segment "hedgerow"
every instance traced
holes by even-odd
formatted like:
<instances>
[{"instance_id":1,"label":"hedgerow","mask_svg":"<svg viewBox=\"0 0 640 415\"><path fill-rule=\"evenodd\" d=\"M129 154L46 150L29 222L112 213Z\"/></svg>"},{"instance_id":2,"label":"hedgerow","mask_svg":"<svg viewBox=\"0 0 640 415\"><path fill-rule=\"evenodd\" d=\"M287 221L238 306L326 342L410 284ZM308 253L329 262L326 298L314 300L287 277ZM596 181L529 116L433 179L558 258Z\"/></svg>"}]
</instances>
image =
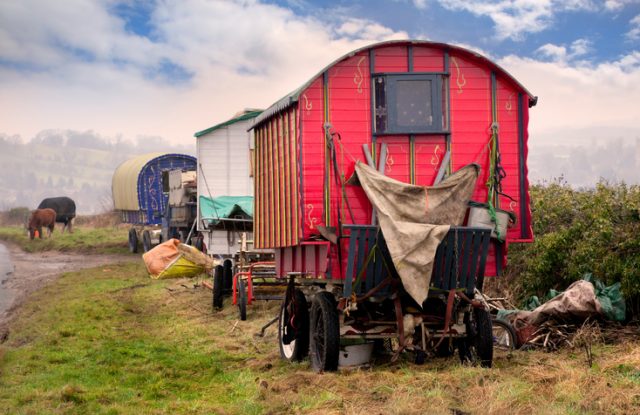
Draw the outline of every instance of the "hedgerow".
<instances>
[{"instance_id":1,"label":"hedgerow","mask_svg":"<svg viewBox=\"0 0 640 415\"><path fill-rule=\"evenodd\" d=\"M608 285L620 281L623 294L627 300L628 309L635 315L640 315L640 185L614 184L601 181L592 189L574 189L561 179L552 182L531 186L531 195L535 243L510 245L509 256L510 263L505 275L514 285L513 291L521 294L523 298L529 295L542 295L550 289L562 290L586 273L592 273Z\"/></svg>"}]
</instances>

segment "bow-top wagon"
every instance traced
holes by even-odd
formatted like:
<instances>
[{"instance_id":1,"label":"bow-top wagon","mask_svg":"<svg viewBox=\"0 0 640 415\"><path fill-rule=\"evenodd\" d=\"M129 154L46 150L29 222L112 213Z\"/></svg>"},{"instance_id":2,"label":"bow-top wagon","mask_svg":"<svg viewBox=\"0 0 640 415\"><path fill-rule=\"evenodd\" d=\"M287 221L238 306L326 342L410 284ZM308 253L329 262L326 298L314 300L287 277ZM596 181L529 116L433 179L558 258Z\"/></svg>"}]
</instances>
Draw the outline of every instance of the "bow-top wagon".
<instances>
[{"instance_id":1,"label":"bow-top wagon","mask_svg":"<svg viewBox=\"0 0 640 415\"><path fill-rule=\"evenodd\" d=\"M501 67L477 53L452 45L422 41L391 41L360 48L338 59L300 87L271 106L255 118L255 176L254 241L256 248L275 249L277 276L289 282L280 317L278 338L282 357L296 361L309 355L315 370L335 370L342 350L354 342L373 344L375 339L395 338L398 349L413 349L421 356L428 354L450 354L456 346L463 360L475 360L489 367L492 359L491 321L481 302L473 298L486 275L500 275L505 264L508 243L533 241L526 166L529 112L537 99Z\"/></svg>"}]
</instances>

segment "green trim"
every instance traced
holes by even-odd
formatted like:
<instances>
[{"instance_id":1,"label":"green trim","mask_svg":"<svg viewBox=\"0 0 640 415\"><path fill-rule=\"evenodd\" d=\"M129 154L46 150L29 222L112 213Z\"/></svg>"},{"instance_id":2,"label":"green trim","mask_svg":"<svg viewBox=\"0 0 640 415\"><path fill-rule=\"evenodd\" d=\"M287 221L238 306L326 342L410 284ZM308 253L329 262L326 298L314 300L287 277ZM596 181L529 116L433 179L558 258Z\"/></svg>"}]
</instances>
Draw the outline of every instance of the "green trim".
<instances>
[{"instance_id":1,"label":"green trim","mask_svg":"<svg viewBox=\"0 0 640 415\"><path fill-rule=\"evenodd\" d=\"M242 115L204 130L195 133L194 137L198 138L201 136L209 133L224 127L234 124L238 122L248 120L256 117L262 113L262 110L253 110L255 111L248 112Z\"/></svg>"}]
</instances>

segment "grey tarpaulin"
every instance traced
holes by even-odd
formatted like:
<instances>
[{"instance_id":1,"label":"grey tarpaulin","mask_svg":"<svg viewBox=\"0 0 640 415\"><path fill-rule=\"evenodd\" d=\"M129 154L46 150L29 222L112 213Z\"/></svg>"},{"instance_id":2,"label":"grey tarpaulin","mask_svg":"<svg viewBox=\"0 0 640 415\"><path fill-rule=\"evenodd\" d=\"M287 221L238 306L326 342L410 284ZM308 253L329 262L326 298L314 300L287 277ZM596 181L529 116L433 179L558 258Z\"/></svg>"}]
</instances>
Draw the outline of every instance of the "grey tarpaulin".
<instances>
[{"instance_id":1,"label":"grey tarpaulin","mask_svg":"<svg viewBox=\"0 0 640 415\"><path fill-rule=\"evenodd\" d=\"M603 311L599 301L596 296L594 285L590 282L583 280L579 280L574 282L563 292L531 311L518 311L511 319L523 319L532 324L539 325L550 318L563 319L577 318L583 320L587 318L602 315Z\"/></svg>"},{"instance_id":2,"label":"grey tarpaulin","mask_svg":"<svg viewBox=\"0 0 640 415\"><path fill-rule=\"evenodd\" d=\"M419 305L427 298L435 253L438 245L447 233L451 225L461 225L479 173L479 167L474 164L466 166L435 186L427 187L407 184L385 176L363 163L356 162L356 170L359 181L372 204L376 209L380 226L396 269L401 278L404 288Z\"/></svg>"}]
</instances>

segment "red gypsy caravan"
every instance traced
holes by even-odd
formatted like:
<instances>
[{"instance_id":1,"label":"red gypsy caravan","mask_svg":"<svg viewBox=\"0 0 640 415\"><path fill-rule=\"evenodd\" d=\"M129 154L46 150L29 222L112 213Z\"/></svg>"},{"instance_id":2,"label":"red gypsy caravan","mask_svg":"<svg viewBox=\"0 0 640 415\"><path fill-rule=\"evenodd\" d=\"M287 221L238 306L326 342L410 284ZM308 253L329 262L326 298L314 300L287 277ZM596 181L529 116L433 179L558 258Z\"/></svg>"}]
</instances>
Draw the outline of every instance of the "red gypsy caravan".
<instances>
[{"instance_id":1,"label":"red gypsy caravan","mask_svg":"<svg viewBox=\"0 0 640 415\"><path fill-rule=\"evenodd\" d=\"M422 41L391 41L356 50L327 66L317 76L264 111L255 121L255 247L276 250L277 276L288 279L287 294L280 314L279 337L281 355L288 360L299 360L309 355L314 370L335 370L349 354L365 358L377 339L395 338L398 350L415 350L419 359L428 354L451 354L456 347L462 360L471 360L490 367L493 353L490 315L475 297L486 275L499 275L505 264L508 243L533 241L526 166L529 112L537 99L503 69L480 54L452 45Z\"/></svg>"}]
</instances>

